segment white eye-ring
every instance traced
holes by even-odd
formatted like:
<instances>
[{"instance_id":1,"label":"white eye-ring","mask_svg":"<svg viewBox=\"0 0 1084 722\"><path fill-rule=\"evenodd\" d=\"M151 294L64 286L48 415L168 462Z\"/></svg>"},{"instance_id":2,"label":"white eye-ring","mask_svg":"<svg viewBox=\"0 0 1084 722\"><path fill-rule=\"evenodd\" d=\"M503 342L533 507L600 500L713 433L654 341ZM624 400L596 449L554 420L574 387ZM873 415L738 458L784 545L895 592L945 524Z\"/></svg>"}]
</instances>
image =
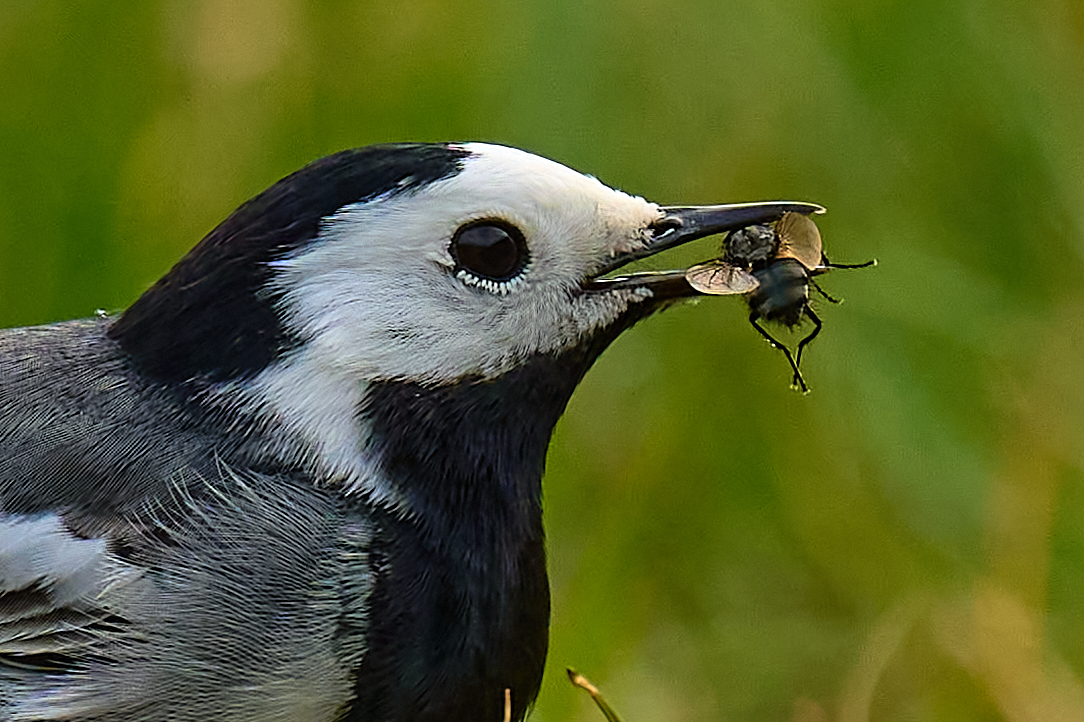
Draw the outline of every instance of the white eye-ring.
<instances>
[{"instance_id":1,"label":"white eye-ring","mask_svg":"<svg viewBox=\"0 0 1084 722\"><path fill-rule=\"evenodd\" d=\"M527 268L522 269L519 274L509 280L497 281L485 278L481 278L462 268L455 273L457 279L469 286L476 287L498 295L507 295L517 291L526 285L524 280Z\"/></svg>"}]
</instances>

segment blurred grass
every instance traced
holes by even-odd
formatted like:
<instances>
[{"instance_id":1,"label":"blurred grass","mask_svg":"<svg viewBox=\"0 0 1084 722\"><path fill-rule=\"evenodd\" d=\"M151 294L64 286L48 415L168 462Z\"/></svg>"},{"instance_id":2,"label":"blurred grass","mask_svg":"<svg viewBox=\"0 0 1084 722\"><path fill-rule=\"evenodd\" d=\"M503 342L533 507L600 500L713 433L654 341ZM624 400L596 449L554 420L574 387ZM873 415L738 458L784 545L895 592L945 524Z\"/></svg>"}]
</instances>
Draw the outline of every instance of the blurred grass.
<instances>
[{"instance_id":1,"label":"blurred grass","mask_svg":"<svg viewBox=\"0 0 1084 722\"><path fill-rule=\"evenodd\" d=\"M627 720L1048 720L1084 718L1084 455L1081 448L1084 213L1084 6L1074 0L898 1L783 0L771 4L712 1L334 2L330 0L113 1L8 0L0 8L0 323L37 323L123 308L236 205L312 158L341 148L388 140L480 139L520 145L662 203L699 203L786 197L821 202L831 210L820 223L830 257L844 263L879 257L878 269L830 274L824 287L848 303L824 308L825 331L806 356L809 398L788 391L786 363L748 328L740 301L725 299L667 312L623 336L590 373L556 432L545 489L554 604L550 668L535 720L597 720L598 711L563 680L570 664L594 679ZM675 265L711 254L707 243L666 260Z\"/></svg>"}]
</instances>

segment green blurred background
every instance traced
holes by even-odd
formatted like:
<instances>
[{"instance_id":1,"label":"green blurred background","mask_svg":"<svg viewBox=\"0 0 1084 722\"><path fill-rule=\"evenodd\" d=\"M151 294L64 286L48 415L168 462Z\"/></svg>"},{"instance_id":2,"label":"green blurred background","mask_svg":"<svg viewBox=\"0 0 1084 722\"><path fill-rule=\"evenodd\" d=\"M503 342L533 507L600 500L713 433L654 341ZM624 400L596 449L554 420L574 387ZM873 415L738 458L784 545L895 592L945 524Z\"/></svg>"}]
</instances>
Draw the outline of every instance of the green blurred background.
<instances>
[{"instance_id":1,"label":"green blurred background","mask_svg":"<svg viewBox=\"0 0 1084 722\"><path fill-rule=\"evenodd\" d=\"M833 272L822 285L847 303L819 306L826 328L806 356L807 398L789 390L787 364L747 326L741 299L713 299L654 317L621 338L588 376L556 432L545 486L554 609L549 669L534 721L602 720L585 695L567 685L562 669L572 664L597 682L629 722L689 720L1064 720L1084 718L1084 341L1084 5L1078 0L784 0L768 3L692 0L375 1L265 0L3 0L0 11L0 323L28 325L123 308L241 201L317 156L346 147L391 140L479 139L521 146L661 203L684 204L780 198L817 201L831 210L819 222L833 261L881 260L877 269ZM659 265L691 263L715 252L715 240L671 253Z\"/></svg>"}]
</instances>

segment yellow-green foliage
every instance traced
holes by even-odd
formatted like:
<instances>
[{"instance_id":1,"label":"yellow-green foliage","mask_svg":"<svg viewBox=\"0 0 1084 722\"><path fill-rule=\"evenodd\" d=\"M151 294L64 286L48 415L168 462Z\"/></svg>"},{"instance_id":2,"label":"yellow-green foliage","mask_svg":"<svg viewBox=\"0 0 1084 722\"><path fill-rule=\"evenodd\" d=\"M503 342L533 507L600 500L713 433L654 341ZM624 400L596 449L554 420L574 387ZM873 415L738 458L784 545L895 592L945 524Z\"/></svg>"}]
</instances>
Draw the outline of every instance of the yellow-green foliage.
<instances>
[{"instance_id":1,"label":"yellow-green foliage","mask_svg":"<svg viewBox=\"0 0 1084 722\"><path fill-rule=\"evenodd\" d=\"M399 139L479 139L520 145L662 203L696 203L785 198L822 202L830 212L818 220L829 258L843 263L879 258L877 269L827 274L822 285L847 303L819 306L826 326L803 360L810 396L790 392L787 364L747 324L741 299L719 298L664 313L623 336L588 376L557 431L545 485L554 608L550 668L534 720L599 720L591 701L563 679L568 664L587 672L629 722L688 720L1051 720L1084 719L1084 5L1075 0L902 1L528 0L510 2L233 0L3 0L0 12L0 322L21 326L124 307L240 202L316 156L345 147ZM674 267L714 256L715 240L653 260Z\"/></svg>"}]
</instances>

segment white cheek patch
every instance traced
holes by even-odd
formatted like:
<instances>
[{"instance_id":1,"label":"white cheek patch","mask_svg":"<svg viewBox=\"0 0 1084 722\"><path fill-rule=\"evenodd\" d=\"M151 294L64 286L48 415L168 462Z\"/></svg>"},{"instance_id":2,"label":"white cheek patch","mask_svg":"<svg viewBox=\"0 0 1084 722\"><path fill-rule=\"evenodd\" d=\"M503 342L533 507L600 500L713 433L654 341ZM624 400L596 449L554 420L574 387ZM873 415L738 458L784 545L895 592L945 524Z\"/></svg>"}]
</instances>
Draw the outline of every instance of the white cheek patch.
<instances>
[{"instance_id":1,"label":"white cheek patch","mask_svg":"<svg viewBox=\"0 0 1084 722\"><path fill-rule=\"evenodd\" d=\"M357 423L357 411L365 388L365 384L307 358L305 349L285 363L271 367L252 382L252 392L257 405L272 408L275 417L301 439L303 448L311 450L315 458L300 460L310 464L319 461L331 478L357 476L361 470L357 468L361 449L361 439Z\"/></svg>"},{"instance_id":2,"label":"white cheek patch","mask_svg":"<svg viewBox=\"0 0 1084 722\"><path fill-rule=\"evenodd\" d=\"M328 479L332 485L340 485L350 493L362 493L373 503L392 510L406 510L409 504L386 479L383 470L365 450L372 430L358 414L368 383L323 363L322 350L305 347L279 364L271 367L247 384L241 391L248 411L253 411L282 425L284 433L272 433L270 437L279 443L260 450L291 464L297 463L316 471L319 478Z\"/></svg>"}]
</instances>

